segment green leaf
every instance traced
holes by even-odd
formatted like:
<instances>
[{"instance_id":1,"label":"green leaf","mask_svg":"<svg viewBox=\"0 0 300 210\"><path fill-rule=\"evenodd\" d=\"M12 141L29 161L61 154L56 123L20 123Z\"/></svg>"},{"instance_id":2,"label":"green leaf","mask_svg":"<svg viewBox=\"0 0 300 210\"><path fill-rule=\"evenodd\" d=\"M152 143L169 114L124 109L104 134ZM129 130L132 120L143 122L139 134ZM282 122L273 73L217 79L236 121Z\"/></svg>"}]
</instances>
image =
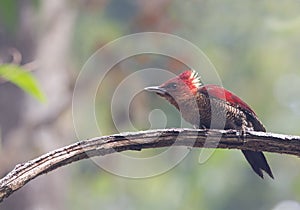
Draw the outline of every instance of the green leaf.
<instances>
[{"instance_id":1,"label":"green leaf","mask_svg":"<svg viewBox=\"0 0 300 210\"><path fill-rule=\"evenodd\" d=\"M24 91L31 95L41 102L46 102L46 98L44 94L39 87L37 80L32 76L33 75L20 67L16 65L8 64L4 64L6 65L0 65L0 77L1 77L10 82L18 86L19 87Z\"/></svg>"}]
</instances>

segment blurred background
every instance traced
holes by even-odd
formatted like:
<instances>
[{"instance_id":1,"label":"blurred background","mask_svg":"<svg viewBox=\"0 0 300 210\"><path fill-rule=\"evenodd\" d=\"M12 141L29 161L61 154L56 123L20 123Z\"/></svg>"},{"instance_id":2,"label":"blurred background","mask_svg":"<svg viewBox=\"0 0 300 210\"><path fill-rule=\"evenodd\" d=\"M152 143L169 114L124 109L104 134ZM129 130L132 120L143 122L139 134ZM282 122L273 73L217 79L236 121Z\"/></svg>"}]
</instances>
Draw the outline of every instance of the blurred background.
<instances>
[{"instance_id":1,"label":"blurred background","mask_svg":"<svg viewBox=\"0 0 300 210\"><path fill-rule=\"evenodd\" d=\"M300 2L296 0L272 1L229 0L225 1L199 0L182 1L160 0L145 1L123 0L53 0L49 1L29 0L0 0L0 63L14 63L29 71L36 79L47 100L41 103L10 82L0 80L0 176L2 177L18 163L27 161L49 151L77 141L72 120L72 95L77 76L86 61L96 50L117 38L134 33L148 31L163 32L177 35L192 42L204 52L215 66L224 86L244 99L255 111L270 132L300 135L300 72L299 68L300 46ZM222 210L245 209L300 209L300 160L293 156L274 154L266 154L276 180L272 180L267 177L263 180L253 173L240 152L235 150L217 150L205 164L198 164L199 150L194 149L183 161L170 171L161 175L145 179L130 179L117 176L102 170L90 160L86 160L66 166L32 181L1 204L0 209L164 209L218 209ZM127 69L126 61L115 66L101 86L101 94L97 95L96 107L97 119L104 135L118 132L110 116L110 103L113 92L123 78L142 68L164 68L177 74L185 69L185 65L175 60L147 55L134 57L129 60L134 63L135 69ZM149 129L148 116L151 110L161 108L167 116L167 127L177 127L180 117L177 111L166 102L150 94L140 93L132 103L131 117L136 129ZM161 150L148 150L140 153L136 152L127 153L133 155L148 155L155 154ZM87 133L90 123L86 122ZM122 120L122 112L118 117Z\"/></svg>"}]
</instances>

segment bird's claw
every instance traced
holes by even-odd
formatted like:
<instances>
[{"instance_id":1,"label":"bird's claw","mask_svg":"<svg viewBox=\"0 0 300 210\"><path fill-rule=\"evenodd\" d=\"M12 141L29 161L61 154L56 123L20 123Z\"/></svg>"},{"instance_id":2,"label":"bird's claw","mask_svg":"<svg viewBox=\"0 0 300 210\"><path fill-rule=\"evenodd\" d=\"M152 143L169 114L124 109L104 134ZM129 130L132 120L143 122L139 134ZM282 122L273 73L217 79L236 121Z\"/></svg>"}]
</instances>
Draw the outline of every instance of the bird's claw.
<instances>
[{"instance_id":1,"label":"bird's claw","mask_svg":"<svg viewBox=\"0 0 300 210\"><path fill-rule=\"evenodd\" d=\"M246 138L247 134L245 129L241 129L243 130L238 130L237 132L238 140L244 142Z\"/></svg>"}]
</instances>

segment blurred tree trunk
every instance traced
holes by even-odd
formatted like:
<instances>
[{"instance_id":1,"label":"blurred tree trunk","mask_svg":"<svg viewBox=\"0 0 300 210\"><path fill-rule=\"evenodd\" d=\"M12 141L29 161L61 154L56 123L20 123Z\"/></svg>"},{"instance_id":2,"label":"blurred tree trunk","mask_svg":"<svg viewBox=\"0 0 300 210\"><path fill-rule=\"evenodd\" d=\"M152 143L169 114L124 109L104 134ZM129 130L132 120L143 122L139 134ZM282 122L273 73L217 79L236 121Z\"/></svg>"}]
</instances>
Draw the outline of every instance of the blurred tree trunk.
<instances>
[{"instance_id":1,"label":"blurred tree trunk","mask_svg":"<svg viewBox=\"0 0 300 210\"><path fill-rule=\"evenodd\" d=\"M29 96L22 97L22 92L12 85L7 83L0 88L1 105L0 109L1 119L1 127L3 131L3 143L0 155L0 174L2 175L11 169L16 163L23 162L45 152L69 143L68 140L72 139L71 99L72 95L71 87L72 79L68 70L68 63L70 42L72 39L72 32L76 11L70 8L68 1L60 0L40 1L39 13L37 17L31 5L32 1L26 0L19 4L20 24L18 28L19 40L20 44L15 47L20 49L25 62L29 61L31 56L31 52L35 51L36 55L34 59L38 64L38 68L33 71L41 85L42 90L45 92L48 100L45 104L41 104ZM1 209L66 209L64 205L65 196L64 186L68 184L68 171L65 169L36 180L10 198L2 204ZM41 25L41 29L36 27ZM13 41L9 44L13 45Z\"/></svg>"}]
</instances>

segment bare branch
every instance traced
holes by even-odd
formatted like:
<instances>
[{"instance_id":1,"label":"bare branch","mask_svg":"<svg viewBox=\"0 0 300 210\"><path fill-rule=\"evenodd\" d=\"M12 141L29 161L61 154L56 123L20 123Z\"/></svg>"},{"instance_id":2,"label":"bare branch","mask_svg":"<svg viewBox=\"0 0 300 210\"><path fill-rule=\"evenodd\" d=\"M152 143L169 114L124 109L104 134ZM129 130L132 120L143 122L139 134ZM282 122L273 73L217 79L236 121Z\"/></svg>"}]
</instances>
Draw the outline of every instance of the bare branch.
<instances>
[{"instance_id":1,"label":"bare branch","mask_svg":"<svg viewBox=\"0 0 300 210\"><path fill-rule=\"evenodd\" d=\"M91 139L78 142L50 152L30 161L17 165L13 170L0 180L0 202L14 192L22 187L31 180L41 175L73 162L95 156L104 156L104 155L127 150L139 150L149 148L157 148L173 146L180 146L214 148L240 149L244 149L256 151L262 151L295 155L300 157L300 137L280 134L258 132L250 131L246 133L245 137L241 137L237 131L231 130L213 130L191 129L163 129L117 134L108 136L98 137ZM209 136L209 140L206 141Z\"/></svg>"}]
</instances>

